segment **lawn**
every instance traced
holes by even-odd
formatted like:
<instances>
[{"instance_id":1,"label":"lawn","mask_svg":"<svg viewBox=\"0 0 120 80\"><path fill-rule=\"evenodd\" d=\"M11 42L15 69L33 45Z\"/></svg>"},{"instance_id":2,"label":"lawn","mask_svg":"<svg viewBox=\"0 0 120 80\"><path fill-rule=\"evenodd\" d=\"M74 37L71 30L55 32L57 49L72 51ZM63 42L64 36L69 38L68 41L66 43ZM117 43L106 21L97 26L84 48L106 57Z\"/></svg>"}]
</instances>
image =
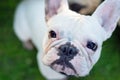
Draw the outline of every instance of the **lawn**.
<instances>
[{"instance_id":1,"label":"lawn","mask_svg":"<svg viewBox=\"0 0 120 80\"><path fill-rule=\"evenodd\" d=\"M38 69L37 63L36 60L36 55L37 51L35 50L29 51L23 48L22 45L18 39L15 35L13 29L13 22L14 12L16 7L20 0L1 0L0 3L0 80L44 80ZM72 77L68 80L120 80L120 30L118 27L110 39L105 42L104 42L101 56L99 60L90 73L91 74L83 78L78 78Z\"/></svg>"}]
</instances>

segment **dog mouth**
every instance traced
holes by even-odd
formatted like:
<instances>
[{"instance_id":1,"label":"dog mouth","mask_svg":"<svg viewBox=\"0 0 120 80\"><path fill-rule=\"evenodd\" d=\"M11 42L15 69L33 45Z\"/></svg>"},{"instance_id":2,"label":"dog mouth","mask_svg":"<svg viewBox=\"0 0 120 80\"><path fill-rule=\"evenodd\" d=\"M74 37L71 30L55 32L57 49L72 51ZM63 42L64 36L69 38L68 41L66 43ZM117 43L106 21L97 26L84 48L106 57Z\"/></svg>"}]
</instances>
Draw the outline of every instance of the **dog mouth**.
<instances>
[{"instance_id":1,"label":"dog mouth","mask_svg":"<svg viewBox=\"0 0 120 80\"><path fill-rule=\"evenodd\" d=\"M76 75L77 77L77 73L75 69L71 63L65 60L57 60L51 64L51 68L60 73L68 76L75 76Z\"/></svg>"},{"instance_id":2,"label":"dog mouth","mask_svg":"<svg viewBox=\"0 0 120 80\"><path fill-rule=\"evenodd\" d=\"M54 50L48 51L50 52L46 55L46 59L45 56L43 62L49 66L50 67L57 72L58 72L67 76L76 76L76 77L88 75L89 73L89 71L88 62L87 62L85 57L78 54L77 53L75 57L74 55L74 58L69 57L64 55L60 56L57 55L58 51L57 52L55 48L51 48ZM56 53L53 53L54 52Z\"/></svg>"},{"instance_id":3,"label":"dog mouth","mask_svg":"<svg viewBox=\"0 0 120 80\"><path fill-rule=\"evenodd\" d=\"M57 55L61 57L60 58L56 60L51 64L53 69L63 74L70 76L70 75L73 76L71 75L76 75L77 73L73 65L71 65L73 64L69 62L78 54L78 49L69 42L65 43L67 44L61 45L58 49L58 51Z\"/></svg>"},{"instance_id":4,"label":"dog mouth","mask_svg":"<svg viewBox=\"0 0 120 80\"><path fill-rule=\"evenodd\" d=\"M77 55L74 57L75 58L69 61L67 59L63 59L62 57L62 59L60 58L53 62L50 66L51 68L57 72L58 72L67 76L74 76L78 77L81 76L81 77L85 76L89 74L90 68L86 65L88 65L87 61L84 59L86 58L78 55Z\"/></svg>"}]
</instances>

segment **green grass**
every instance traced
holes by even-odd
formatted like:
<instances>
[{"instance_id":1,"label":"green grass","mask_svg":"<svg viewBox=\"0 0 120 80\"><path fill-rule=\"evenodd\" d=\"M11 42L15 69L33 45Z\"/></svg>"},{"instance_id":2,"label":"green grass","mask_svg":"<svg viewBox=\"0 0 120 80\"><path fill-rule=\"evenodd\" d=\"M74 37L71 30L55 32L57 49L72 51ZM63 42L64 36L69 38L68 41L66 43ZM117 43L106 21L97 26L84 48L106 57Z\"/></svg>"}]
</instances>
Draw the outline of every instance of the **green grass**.
<instances>
[{"instance_id":1,"label":"green grass","mask_svg":"<svg viewBox=\"0 0 120 80\"><path fill-rule=\"evenodd\" d=\"M14 11L19 1L20 0L1 0L0 5L0 80L44 80L38 69L37 63L36 60L36 55L37 51L36 50L30 51L27 50L22 47L22 45L18 39L15 35L13 29L13 21ZM101 56L99 60L90 73L90 75L83 78L77 78L73 77L68 80L120 80L120 29L118 28L117 28L112 37L104 43L102 52Z\"/></svg>"}]
</instances>

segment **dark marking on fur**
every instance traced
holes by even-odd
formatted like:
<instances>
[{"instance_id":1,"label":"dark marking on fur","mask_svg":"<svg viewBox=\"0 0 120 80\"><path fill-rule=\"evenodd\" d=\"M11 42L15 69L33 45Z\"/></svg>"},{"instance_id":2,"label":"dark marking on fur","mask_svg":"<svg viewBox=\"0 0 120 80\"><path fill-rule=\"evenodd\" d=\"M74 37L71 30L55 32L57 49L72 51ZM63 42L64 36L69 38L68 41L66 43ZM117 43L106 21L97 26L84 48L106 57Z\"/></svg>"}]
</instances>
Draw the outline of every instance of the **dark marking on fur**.
<instances>
[{"instance_id":1,"label":"dark marking on fur","mask_svg":"<svg viewBox=\"0 0 120 80\"><path fill-rule=\"evenodd\" d=\"M86 6L81 4L75 3L71 3L69 6L71 10L74 10L72 11L78 12L82 9L88 7Z\"/></svg>"},{"instance_id":2,"label":"dark marking on fur","mask_svg":"<svg viewBox=\"0 0 120 80\"><path fill-rule=\"evenodd\" d=\"M63 70L65 70L65 67L72 69L76 74L76 71L73 66L70 62L70 60L71 60L77 55L78 51L78 49L72 45L70 44L72 43L68 42L65 44L60 46L58 50L59 51L58 56L59 54L60 58L53 62L52 65L56 64L59 65L63 66L62 69Z\"/></svg>"}]
</instances>

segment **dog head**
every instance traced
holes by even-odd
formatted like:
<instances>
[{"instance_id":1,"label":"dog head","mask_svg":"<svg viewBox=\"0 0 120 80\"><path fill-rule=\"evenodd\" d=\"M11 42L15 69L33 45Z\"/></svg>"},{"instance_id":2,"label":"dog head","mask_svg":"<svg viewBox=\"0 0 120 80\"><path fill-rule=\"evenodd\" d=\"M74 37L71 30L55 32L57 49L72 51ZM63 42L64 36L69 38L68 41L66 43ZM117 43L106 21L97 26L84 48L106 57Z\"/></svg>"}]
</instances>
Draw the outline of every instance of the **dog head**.
<instances>
[{"instance_id":1,"label":"dog head","mask_svg":"<svg viewBox=\"0 0 120 80\"><path fill-rule=\"evenodd\" d=\"M120 9L120 5L119 7L120 0L107 0L102 3L93 14L94 15L90 16L81 15L77 13L70 10L69 9L68 5L67 0L47 0L46 3L46 21L48 29L48 30L44 39L43 48L43 53L44 51L43 57L42 59L44 64L49 66L58 72L63 73L67 75L84 76L88 75L90 71L94 65L98 60L99 59L102 47L102 43L110 37L115 29L117 22L119 19Z\"/></svg>"}]
</instances>

